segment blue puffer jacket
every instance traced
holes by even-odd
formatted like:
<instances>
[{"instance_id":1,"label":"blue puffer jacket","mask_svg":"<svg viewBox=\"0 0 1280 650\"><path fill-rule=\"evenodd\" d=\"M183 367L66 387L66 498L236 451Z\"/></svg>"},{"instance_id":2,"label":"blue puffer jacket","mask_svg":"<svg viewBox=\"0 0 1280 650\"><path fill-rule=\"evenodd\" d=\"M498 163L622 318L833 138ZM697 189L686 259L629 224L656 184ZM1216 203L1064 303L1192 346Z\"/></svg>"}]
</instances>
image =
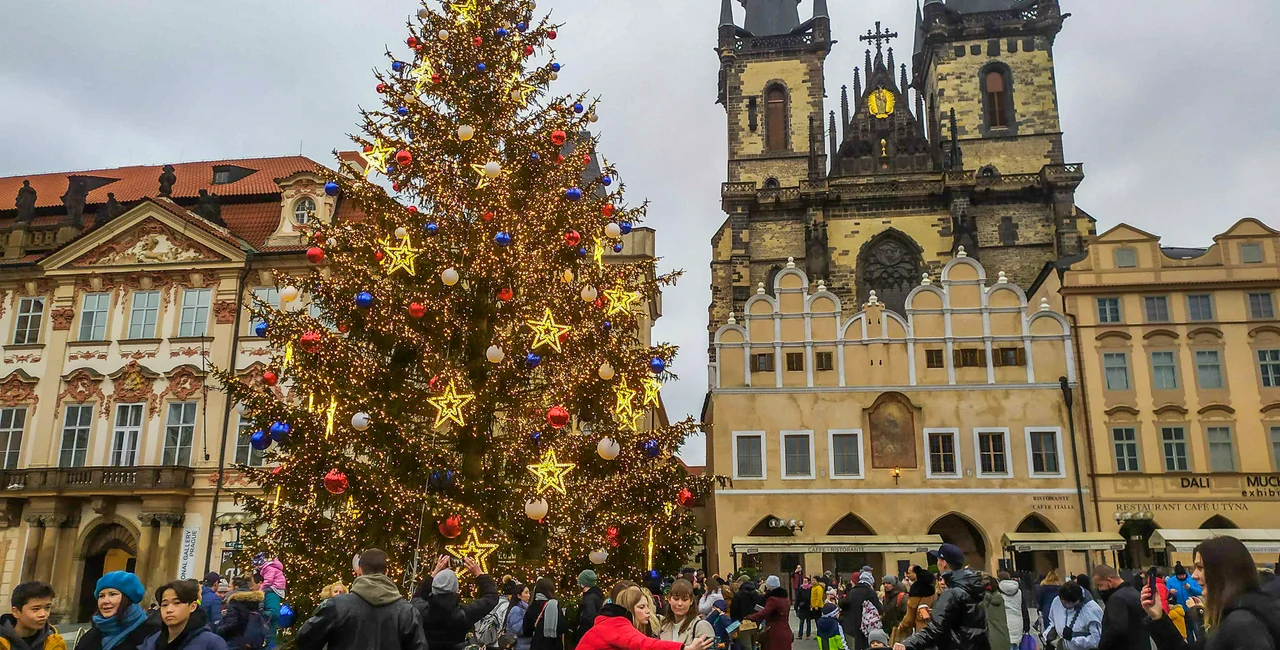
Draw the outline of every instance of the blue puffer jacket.
<instances>
[{"instance_id":1,"label":"blue puffer jacket","mask_svg":"<svg viewBox=\"0 0 1280 650\"><path fill-rule=\"evenodd\" d=\"M186 627L179 636L163 646L160 637L168 634L167 629L162 629L146 639L139 650L155 650L159 647L169 650L227 650L227 642L208 627L206 615L198 608L191 616Z\"/></svg>"},{"instance_id":2,"label":"blue puffer jacket","mask_svg":"<svg viewBox=\"0 0 1280 650\"><path fill-rule=\"evenodd\" d=\"M207 585L202 585L201 600L200 606L206 615L208 623L214 626L218 625L222 617L222 600L212 588Z\"/></svg>"}]
</instances>

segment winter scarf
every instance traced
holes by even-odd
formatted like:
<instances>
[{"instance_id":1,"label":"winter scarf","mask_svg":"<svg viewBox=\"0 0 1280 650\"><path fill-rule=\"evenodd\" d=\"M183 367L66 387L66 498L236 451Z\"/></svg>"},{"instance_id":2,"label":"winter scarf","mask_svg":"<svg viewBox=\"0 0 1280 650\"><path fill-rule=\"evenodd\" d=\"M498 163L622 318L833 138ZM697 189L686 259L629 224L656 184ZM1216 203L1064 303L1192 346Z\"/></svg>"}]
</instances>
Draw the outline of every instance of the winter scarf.
<instances>
[{"instance_id":1,"label":"winter scarf","mask_svg":"<svg viewBox=\"0 0 1280 650\"><path fill-rule=\"evenodd\" d=\"M559 620L558 601L554 599L548 599L545 594L539 594L535 596L535 601L547 601L541 614L544 628L543 633L543 638L556 638L558 635L558 624Z\"/></svg>"},{"instance_id":2,"label":"winter scarf","mask_svg":"<svg viewBox=\"0 0 1280 650\"><path fill-rule=\"evenodd\" d=\"M147 620L147 615L140 605L134 603L121 614L106 618L97 613L93 617L93 622L101 634L102 638L101 646L102 650L110 650L119 644L127 636Z\"/></svg>"}]
</instances>

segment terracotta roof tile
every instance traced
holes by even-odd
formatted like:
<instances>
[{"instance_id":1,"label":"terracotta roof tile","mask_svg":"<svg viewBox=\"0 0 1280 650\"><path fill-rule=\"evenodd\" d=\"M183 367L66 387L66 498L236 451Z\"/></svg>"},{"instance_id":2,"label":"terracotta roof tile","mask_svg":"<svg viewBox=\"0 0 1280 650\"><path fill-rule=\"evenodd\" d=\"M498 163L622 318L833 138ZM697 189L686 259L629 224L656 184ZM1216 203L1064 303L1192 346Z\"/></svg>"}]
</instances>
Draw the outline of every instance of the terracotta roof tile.
<instances>
[{"instance_id":1,"label":"terracotta roof tile","mask_svg":"<svg viewBox=\"0 0 1280 650\"><path fill-rule=\"evenodd\" d=\"M278 227L281 216L281 210L280 203L258 203L223 205L221 214L229 229L238 235L256 249L261 249L264 242Z\"/></svg>"}]
</instances>

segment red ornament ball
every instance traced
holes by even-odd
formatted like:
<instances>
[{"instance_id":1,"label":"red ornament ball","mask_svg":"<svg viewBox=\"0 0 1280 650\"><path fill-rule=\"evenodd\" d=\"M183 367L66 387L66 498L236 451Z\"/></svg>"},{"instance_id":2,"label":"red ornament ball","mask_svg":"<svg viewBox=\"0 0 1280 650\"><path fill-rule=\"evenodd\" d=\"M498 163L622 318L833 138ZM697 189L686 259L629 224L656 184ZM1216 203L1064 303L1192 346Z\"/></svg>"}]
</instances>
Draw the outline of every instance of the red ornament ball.
<instances>
[{"instance_id":1,"label":"red ornament ball","mask_svg":"<svg viewBox=\"0 0 1280 650\"><path fill-rule=\"evenodd\" d=\"M558 34L555 30L548 30L547 34L547 38L551 40L555 40L556 39Z\"/></svg>"},{"instance_id":2,"label":"red ornament ball","mask_svg":"<svg viewBox=\"0 0 1280 650\"><path fill-rule=\"evenodd\" d=\"M615 526L610 526L606 532L606 538L610 545L615 548L620 545L620 541L619 537L620 533L619 529Z\"/></svg>"},{"instance_id":3,"label":"red ornament ball","mask_svg":"<svg viewBox=\"0 0 1280 650\"><path fill-rule=\"evenodd\" d=\"M514 296L512 289L508 287L504 287L499 291L498 296L499 300L503 302L508 302L512 300Z\"/></svg>"},{"instance_id":4,"label":"red ornament ball","mask_svg":"<svg viewBox=\"0 0 1280 650\"><path fill-rule=\"evenodd\" d=\"M317 246L325 242L326 238L324 234L318 231L313 234L313 239Z\"/></svg>"},{"instance_id":5,"label":"red ornament ball","mask_svg":"<svg viewBox=\"0 0 1280 650\"><path fill-rule=\"evenodd\" d=\"M415 302L408 305L408 311L411 317L418 319L424 317L426 309L424 305L420 303Z\"/></svg>"},{"instance_id":6,"label":"red ornament ball","mask_svg":"<svg viewBox=\"0 0 1280 650\"><path fill-rule=\"evenodd\" d=\"M321 337L319 333L314 331L308 331L300 336L299 341L300 346L306 351L312 353L316 352L318 350L321 343Z\"/></svg>"},{"instance_id":7,"label":"red ornament ball","mask_svg":"<svg viewBox=\"0 0 1280 650\"><path fill-rule=\"evenodd\" d=\"M406 39L406 43L410 48L418 46L418 41L415 36L411 36Z\"/></svg>"},{"instance_id":8,"label":"red ornament ball","mask_svg":"<svg viewBox=\"0 0 1280 650\"><path fill-rule=\"evenodd\" d=\"M551 139L553 143L557 146L562 146L567 140L567 134L562 130L555 130L551 135Z\"/></svg>"},{"instance_id":9,"label":"red ornament ball","mask_svg":"<svg viewBox=\"0 0 1280 650\"><path fill-rule=\"evenodd\" d=\"M375 261L381 262L385 257L384 251L380 250L375 251Z\"/></svg>"},{"instance_id":10,"label":"red ornament ball","mask_svg":"<svg viewBox=\"0 0 1280 650\"><path fill-rule=\"evenodd\" d=\"M591 159L590 155L584 155L583 158L583 164L585 165L589 165L591 161Z\"/></svg>"},{"instance_id":11,"label":"red ornament ball","mask_svg":"<svg viewBox=\"0 0 1280 650\"><path fill-rule=\"evenodd\" d=\"M531 45L526 45L524 49L525 56L532 56L534 52L534 47Z\"/></svg>"},{"instance_id":12,"label":"red ornament ball","mask_svg":"<svg viewBox=\"0 0 1280 650\"><path fill-rule=\"evenodd\" d=\"M349 488L349 482L347 476L342 472L335 468L327 472L323 479L323 484L326 490L332 494L338 495L343 493Z\"/></svg>"},{"instance_id":13,"label":"red ornament ball","mask_svg":"<svg viewBox=\"0 0 1280 650\"><path fill-rule=\"evenodd\" d=\"M371 145L365 145L363 148L363 152L367 153L371 152L373 148Z\"/></svg>"},{"instance_id":14,"label":"red ornament ball","mask_svg":"<svg viewBox=\"0 0 1280 650\"><path fill-rule=\"evenodd\" d=\"M418 212L418 208L415 205L411 205L407 207L407 211L411 214L415 214Z\"/></svg>"},{"instance_id":15,"label":"red ornament ball","mask_svg":"<svg viewBox=\"0 0 1280 650\"><path fill-rule=\"evenodd\" d=\"M480 36L475 36L472 41L474 46L479 47L483 45L483 38Z\"/></svg>"},{"instance_id":16,"label":"red ornament ball","mask_svg":"<svg viewBox=\"0 0 1280 650\"><path fill-rule=\"evenodd\" d=\"M420 53L423 49L423 45L420 43L413 48Z\"/></svg>"},{"instance_id":17,"label":"red ornament ball","mask_svg":"<svg viewBox=\"0 0 1280 650\"><path fill-rule=\"evenodd\" d=\"M612 217L616 212L616 208L614 204L610 203L605 203L602 209L602 212L605 217Z\"/></svg>"},{"instance_id":18,"label":"red ornament ball","mask_svg":"<svg viewBox=\"0 0 1280 650\"><path fill-rule=\"evenodd\" d=\"M376 91L381 94L386 92L386 86L383 82L376 85ZM366 146L366 151L370 150Z\"/></svg>"},{"instance_id":19,"label":"red ornament ball","mask_svg":"<svg viewBox=\"0 0 1280 650\"><path fill-rule=\"evenodd\" d=\"M319 264L324 261L325 255L323 249L316 247L310 247L307 251L306 256L309 262L313 264Z\"/></svg>"},{"instance_id":20,"label":"red ornament ball","mask_svg":"<svg viewBox=\"0 0 1280 650\"><path fill-rule=\"evenodd\" d=\"M562 343L566 342L569 336L570 332L566 331L565 332L561 332L558 336L559 341Z\"/></svg>"},{"instance_id":21,"label":"red ornament ball","mask_svg":"<svg viewBox=\"0 0 1280 650\"><path fill-rule=\"evenodd\" d=\"M396 155L396 161L398 165L404 166L410 164L412 161L412 154L407 150L400 150Z\"/></svg>"},{"instance_id":22,"label":"red ornament ball","mask_svg":"<svg viewBox=\"0 0 1280 650\"><path fill-rule=\"evenodd\" d=\"M492 221L495 215L493 211L487 211L482 214L482 219L486 222Z\"/></svg>"},{"instance_id":23,"label":"red ornament ball","mask_svg":"<svg viewBox=\"0 0 1280 650\"><path fill-rule=\"evenodd\" d=\"M676 500L681 507L688 508L692 506L694 502L694 494L685 486L678 494Z\"/></svg>"},{"instance_id":24,"label":"red ornament ball","mask_svg":"<svg viewBox=\"0 0 1280 650\"><path fill-rule=\"evenodd\" d=\"M575 230L569 230L564 235L564 241L567 246L572 247L578 246L581 241L581 235Z\"/></svg>"},{"instance_id":25,"label":"red ornament ball","mask_svg":"<svg viewBox=\"0 0 1280 650\"><path fill-rule=\"evenodd\" d=\"M398 192L400 191L400 187L401 187L398 181L396 181L392 183L392 187L393 191Z\"/></svg>"},{"instance_id":26,"label":"red ornament ball","mask_svg":"<svg viewBox=\"0 0 1280 650\"><path fill-rule=\"evenodd\" d=\"M433 73L431 76L431 80L433 84L438 84L442 83L443 77L438 73Z\"/></svg>"},{"instance_id":27,"label":"red ornament ball","mask_svg":"<svg viewBox=\"0 0 1280 650\"><path fill-rule=\"evenodd\" d=\"M462 523L460 515L454 515L449 517L445 521L438 523L438 528L441 534L445 537L451 539L458 537L462 532Z\"/></svg>"},{"instance_id":28,"label":"red ornament ball","mask_svg":"<svg viewBox=\"0 0 1280 650\"><path fill-rule=\"evenodd\" d=\"M275 386L278 382L279 378L276 372L269 370L263 372L262 378L265 383L270 386Z\"/></svg>"},{"instance_id":29,"label":"red ornament ball","mask_svg":"<svg viewBox=\"0 0 1280 650\"><path fill-rule=\"evenodd\" d=\"M570 419L570 415L567 409L562 406L557 405L548 410L547 421L549 425L558 430L563 428L569 424Z\"/></svg>"},{"instance_id":30,"label":"red ornament ball","mask_svg":"<svg viewBox=\"0 0 1280 650\"><path fill-rule=\"evenodd\" d=\"M338 331L341 333L346 333L349 331L349 327L347 323L339 323L337 326Z\"/></svg>"},{"instance_id":31,"label":"red ornament ball","mask_svg":"<svg viewBox=\"0 0 1280 650\"><path fill-rule=\"evenodd\" d=\"M563 163L565 160L565 158L563 154L558 154L557 157L557 161L556 159L557 164Z\"/></svg>"},{"instance_id":32,"label":"red ornament ball","mask_svg":"<svg viewBox=\"0 0 1280 650\"><path fill-rule=\"evenodd\" d=\"M283 465L277 465L276 467L271 470L271 474L274 475L278 475L283 469Z\"/></svg>"}]
</instances>

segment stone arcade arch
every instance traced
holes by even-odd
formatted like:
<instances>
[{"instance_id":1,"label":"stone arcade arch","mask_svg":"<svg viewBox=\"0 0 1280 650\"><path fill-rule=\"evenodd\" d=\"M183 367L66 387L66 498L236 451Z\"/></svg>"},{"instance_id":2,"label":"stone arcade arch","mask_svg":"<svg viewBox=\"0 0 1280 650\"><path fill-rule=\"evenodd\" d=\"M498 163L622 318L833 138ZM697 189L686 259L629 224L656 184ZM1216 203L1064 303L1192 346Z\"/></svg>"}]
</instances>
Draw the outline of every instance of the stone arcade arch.
<instances>
[{"instance_id":1,"label":"stone arcade arch","mask_svg":"<svg viewBox=\"0 0 1280 650\"><path fill-rule=\"evenodd\" d=\"M842 576L851 576L855 581L862 566L871 566L877 579L885 573L883 553L823 553L823 570L831 570ZM836 521L826 533L831 536L869 536L877 534L861 517L851 512Z\"/></svg>"},{"instance_id":2,"label":"stone arcade arch","mask_svg":"<svg viewBox=\"0 0 1280 650\"><path fill-rule=\"evenodd\" d=\"M1199 528L1203 530L1232 530L1237 529L1240 527L1227 517L1220 515L1214 515L1201 524Z\"/></svg>"},{"instance_id":3,"label":"stone arcade arch","mask_svg":"<svg viewBox=\"0 0 1280 650\"><path fill-rule=\"evenodd\" d=\"M107 572L121 570L135 572L138 549L138 538L134 532L121 523L107 519L94 526L83 539L77 559L83 563L76 609L72 614L72 620L87 621L96 611L96 596L94 589L99 578Z\"/></svg>"},{"instance_id":4,"label":"stone arcade arch","mask_svg":"<svg viewBox=\"0 0 1280 650\"><path fill-rule=\"evenodd\" d=\"M965 516L958 513L953 512L939 518L930 527L927 533L939 535L945 543L953 544L960 547L965 554L966 564L976 570L987 570L988 546L985 535L977 525Z\"/></svg>"},{"instance_id":5,"label":"stone arcade arch","mask_svg":"<svg viewBox=\"0 0 1280 650\"><path fill-rule=\"evenodd\" d=\"M1014 569L1018 571L1029 571L1036 575L1046 574L1051 570L1062 566L1061 552L1048 551L1017 552L1014 557ZM1053 533L1058 531L1047 519L1036 513L1032 513L1023 519L1016 528L1017 533Z\"/></svg>"}]
</instances>

